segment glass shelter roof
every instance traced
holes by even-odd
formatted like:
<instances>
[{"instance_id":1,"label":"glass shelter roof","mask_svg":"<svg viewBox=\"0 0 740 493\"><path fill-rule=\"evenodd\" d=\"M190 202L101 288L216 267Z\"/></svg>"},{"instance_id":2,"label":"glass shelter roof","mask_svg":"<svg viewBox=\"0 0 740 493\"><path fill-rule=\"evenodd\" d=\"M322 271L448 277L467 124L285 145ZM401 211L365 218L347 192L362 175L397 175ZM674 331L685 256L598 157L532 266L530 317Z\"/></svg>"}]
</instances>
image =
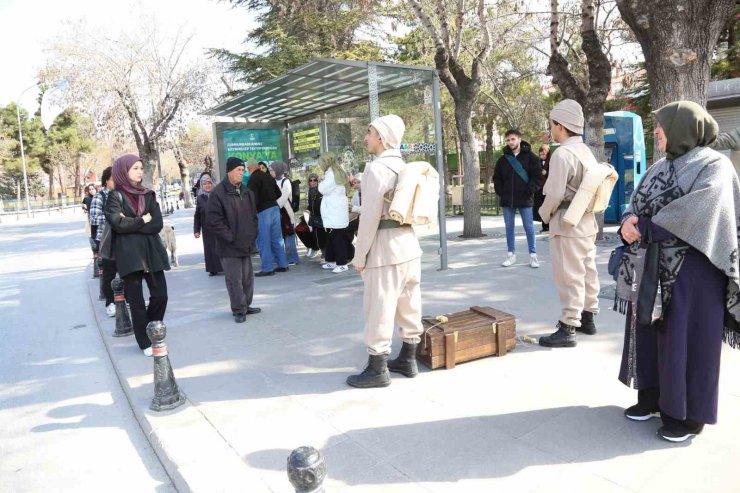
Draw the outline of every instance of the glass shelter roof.
<instances>
[{"instance_id":1,"label":"glass shelter roof","mask_svg":"<svg viewBox=\"0 0 740 493\"><path fill-rule=\"evenodd\" d=\"M430 68L392 64L326 59L316 59L311 62L263 84L249 89L239 95L204 112L205 115L227 117L271 122L288 121L349 103L371 98L371 92L378 95L421 84L430 83L435 71Z\"/></svg>"}]
</instances>

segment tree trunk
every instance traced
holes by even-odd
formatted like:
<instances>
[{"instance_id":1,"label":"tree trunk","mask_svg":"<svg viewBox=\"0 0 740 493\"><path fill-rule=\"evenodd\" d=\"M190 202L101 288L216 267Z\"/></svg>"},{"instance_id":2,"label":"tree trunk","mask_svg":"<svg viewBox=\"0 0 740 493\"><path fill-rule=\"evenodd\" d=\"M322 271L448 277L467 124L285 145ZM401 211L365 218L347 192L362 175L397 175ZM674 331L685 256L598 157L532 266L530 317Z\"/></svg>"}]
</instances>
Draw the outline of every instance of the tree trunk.
<instances>
[{"instance_id":1,"label":"tree trunk","mask_svg":"<svg viewBox=\"0 0 740 493\"><path fill-rule=\"evenodd\" d=\"M463 183L464 187L463 192L464 221L463 238L477 238L482 236L480 206L480 169L477 148L477 143L472 125L472 102L455 100L455 117L457 132L460 139L460 156L463 160L464 172Z\"/></svg>"},{"instance_id":2,"label":"tree trunk","mask_svg":"<svg viewBox=\"0 0 740 493\"><path fill-rule=\"evenodd\" d=\"M189 170L181 151L177 146L174 146L173 151L175 155L180 172L180 176L182 184L181 186L181 190L183 194L184 208L192 208L193 206L190 188L190 177Z\"/></svg>"},{"instance_id":3,"label":"tree trunk","mask_svg":"<svg viewBox=\"0 0 740 493\"><path fill-rule=\"evenodd\" d=\"M486 193L490 193L490 185L492 180L494 163L493 162L493 120L488 120L485 125L486 139L485 164L485 189Z\"/></svg>"},{"instance_id":4,"label":"tree trunk","mask_svg":"<svg viewBox=\"0 0 740 493\"><path fill-rule=\"evenodd\" d=\"M653 111L668 103L680 100L691 100L705 106L710 77L710 63L720 34L735 6L735 0L706 0L696 1L674 0L668 1L660 0L617 0L617 5L623 19L633 31L643 50ZM654 162L663 156L655 145Z\"/></svg>"},{"instance_id":5,"label":"tree trunk","mask_svg":"<svg viewBox=\"0 0 740 493\"><path fill-rule=\"evenodd\" d=\"M151 189L153 186L155 174L157 170L158 156L157 150L152 141L145 139L144 141L137 145L144 169L143 186Z\"/></svg>"},{"instance_id":6,"label":"tree trunk","mask_svg":"<svg viewBox=\"0 0 740 493\"><path fill-rule=\"evenodd\" d=\"M205 156L204 161L205 168L205 172L209 173L211 176L213 173L213 159L209 156ZM218 180L220 178L218 177L214 177L214 180Z\"/></svg>"},{"instance_id":7,"label":"tree trunk","mask_svg":"<svg viewBox=\"0 0 740 493\"><path fill-rule=\"evenodd\" d=\"M49 194L48 192L49 198L53 200L54 196L54 167L50 165L49 168Z\"/></svg>"}]
</instances>

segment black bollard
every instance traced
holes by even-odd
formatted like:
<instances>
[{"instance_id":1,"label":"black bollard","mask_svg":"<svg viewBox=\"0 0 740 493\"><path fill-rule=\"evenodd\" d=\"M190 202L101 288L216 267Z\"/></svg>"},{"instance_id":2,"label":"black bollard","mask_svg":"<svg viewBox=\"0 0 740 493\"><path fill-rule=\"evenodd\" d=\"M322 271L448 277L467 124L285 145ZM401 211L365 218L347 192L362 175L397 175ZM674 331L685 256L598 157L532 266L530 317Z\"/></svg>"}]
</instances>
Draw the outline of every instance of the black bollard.
<instances>
[{"instance_id":1,"label":"black bollard","mask_svg":"<svg viewBox=\"0 0 740 493\"><path fill-rule=\"evenodd\" d=\"M164 323L160 321L152 321L147 326L147 334L152 342L152 355L154 359L154 376L155 394L149 409L156 411L161 411L174 409L185 403L186 397L177 385L169 359L167 347L164 341L166 334L166 327Z\"/></svg>"},{"instance_id":2,"label":"black bollard","mask_svg":"<svg viewBox=\"0 0 740 493\"><path fill-rule=\"evenodd\" d=\"M128 336L133 334L133 328L128 308L125 300L124 289L124 281L117 277L110 282L114 293L114 300L116 311L116 327L113 336L118 337Z\"/></svg>"},{"instance_id":3,"label":"black bollard","mask_svg":"<svg viewBox=\"0 0 740 493\"><path fill-rule=\"evenodd\" d=\"M293 450L287 460L287 471L289 480L295 489L296 493L324 493L323 483L327 474L325 462L323 455L315 448L308 446L304 446Z\"/></svg>"},{"instance_id":4,"label":"black bollard","mask_svg":"<svg viewBox=\"0 0 740 493\"><path fill-rule=\"evenodd\" d=\"M103 287L104 276L103 275L102 258L97 256L94 269L98 272L99 284L99 301L103 301L106 299Z\"/></svg>"}]
</instances>

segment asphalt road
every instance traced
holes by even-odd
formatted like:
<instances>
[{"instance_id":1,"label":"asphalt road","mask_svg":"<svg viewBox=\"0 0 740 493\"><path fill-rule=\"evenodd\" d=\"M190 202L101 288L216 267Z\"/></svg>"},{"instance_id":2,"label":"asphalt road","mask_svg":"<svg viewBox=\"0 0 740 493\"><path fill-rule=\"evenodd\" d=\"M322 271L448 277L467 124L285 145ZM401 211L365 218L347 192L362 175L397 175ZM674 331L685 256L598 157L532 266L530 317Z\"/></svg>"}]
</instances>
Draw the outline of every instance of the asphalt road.
<instances>
[{"instance_id":1,"label":"asphalt road","mask_svg":"<svg viewBox=\"0 0 740 493\"><path fill-rule=\"evenodd\" d=\"M86 287L90 274L91 254L84 230L84 217L77 211L24 223L4 218L0 228L0 492L76 491L170 492L175 490L135 419L114 372L96 325Z\"/></svg>"}]
</instances>

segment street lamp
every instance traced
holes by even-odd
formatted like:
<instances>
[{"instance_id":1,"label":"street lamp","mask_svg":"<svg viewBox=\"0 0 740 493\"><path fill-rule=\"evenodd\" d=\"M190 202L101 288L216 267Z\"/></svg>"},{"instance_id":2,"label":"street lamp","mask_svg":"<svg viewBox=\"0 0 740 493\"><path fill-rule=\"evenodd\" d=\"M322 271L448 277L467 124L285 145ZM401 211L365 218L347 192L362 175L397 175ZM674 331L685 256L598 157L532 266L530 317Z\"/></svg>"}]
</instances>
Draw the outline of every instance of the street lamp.
<instances>
[{"instance_id":1,"label":"street lamp","mask_svg":"<svg viewBox=\"0 0 740 493\"><path fill-rule=\"evenodd\" d=\"M30 205L28 182L23 140L22 131L22 127L20 115L20 101L24 93L38 85L35 84L22 91L18 97L16 105L20 147L21 153L24 184L27 212L27 217L30 217L31 210Z\"/></svg>"}]
</instances>

